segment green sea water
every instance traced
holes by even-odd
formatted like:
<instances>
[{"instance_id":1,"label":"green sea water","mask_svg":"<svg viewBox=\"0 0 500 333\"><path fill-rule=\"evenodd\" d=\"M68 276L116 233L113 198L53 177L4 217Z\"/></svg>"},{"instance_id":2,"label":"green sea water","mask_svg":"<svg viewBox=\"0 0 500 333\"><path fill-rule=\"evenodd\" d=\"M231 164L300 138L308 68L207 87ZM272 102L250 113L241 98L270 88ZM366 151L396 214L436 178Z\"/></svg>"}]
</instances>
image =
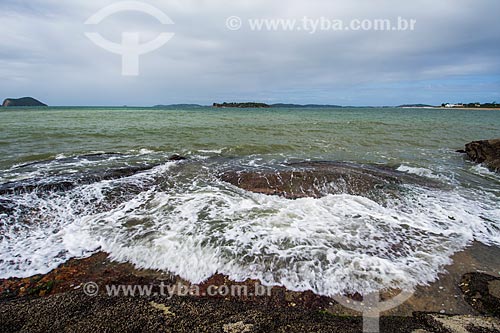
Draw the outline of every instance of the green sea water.
<instances>
[{"instance_id":1,"label":"green sea water","mask_svg":"<svg viewBox=\"0 0 500 333\"><path fill-rule=\"evenodd\" d=\"M500 243L500 176L465 159L457 150L470 141L500 137L500 111L381 108L220 109L208 108L59 108L0 110L0 277L25 276L46 272L72 257L85 257L99 250L109 253L115 260L134 263L137 267L166 270L194 282L199 282L218 272L235 280L258 279L269 285L282 285L293 290L311 290L324 296L343 292L367 292L384 288L410 289L435 280L453 255L475 242L498 247ZM216 175L231 169L272 170L303 160L346 162L381 165L439 183L437 188L403 184L400 196L384 202L360 196L341 194L294 200L248 192L220 180ZM90 178L91 182L77 182L79 176L138 166L150 168L119 179ZM168 162L172 153L187 157L186 162ZM46 187L54 183L64 183L62 187ZM25 188L21 191L1 190L8 188Z\"/></svg>"},{"instance_id":2,"label":"green sea water","mask_svg":"<svg viewBox=\"0 0 500 333\"><path fill-rule=\"evenodd\" d=\"M378 108L306 109L222 109L204 108L187 110L139 108L62 108L14 109L2 110L0 126L0 168L7 168L17 163L53 158L59 154L72 155L98 151L123 152L144 149L160 152L191 154L206 150L221 150L221 154L227 156L240 156L259 155L264 158L273 157L315 158L383 163L410 163L416 166L425 166L444 157L443 151L451 151L462 148L465 143L475 140L500 137L500 111ZM455 162L462 160L457 154Z\"/></svg>"}]
</instances>

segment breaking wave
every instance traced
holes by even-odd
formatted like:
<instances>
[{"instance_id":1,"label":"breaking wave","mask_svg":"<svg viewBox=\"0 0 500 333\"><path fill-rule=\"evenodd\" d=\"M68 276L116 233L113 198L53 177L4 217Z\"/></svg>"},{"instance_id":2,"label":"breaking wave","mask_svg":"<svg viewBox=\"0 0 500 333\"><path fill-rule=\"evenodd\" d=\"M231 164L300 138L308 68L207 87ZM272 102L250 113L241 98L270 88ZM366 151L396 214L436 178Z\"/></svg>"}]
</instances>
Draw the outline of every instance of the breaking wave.
<instances>
[{"instance_id":1,"label":"breaking wave","mask_svg":"<svg viewBox=\"0 0 500 333\"><path fill-rule=\"evenodd\" d=\"M425 188L415 185L406 185L404 195L381 204L365 197L345 194L328 195L319 199L305 198L294 200L248 192L215 178L216 170L207 163L183 163L168 162L126 177L79 184L65 191L31 191L0 195L0 278L24 277L47 272L73 257L86 257L99 250L109 253L116 261L131 262L138 267L166 270L196 283L204 281L215 273L227 274L233 280L258 279L269 285L281 285L296 291L311 290L320 295L332 295L344 292L366 293L386 288L412 289L417 285L434 281L445 265L452 263L450 257L475 240L500 247L500 210L497 196L491 192L461 188L450 190ZM416 170L405 167L403 171L432 176L425 170Z\"/></svg>"}]
</instances>

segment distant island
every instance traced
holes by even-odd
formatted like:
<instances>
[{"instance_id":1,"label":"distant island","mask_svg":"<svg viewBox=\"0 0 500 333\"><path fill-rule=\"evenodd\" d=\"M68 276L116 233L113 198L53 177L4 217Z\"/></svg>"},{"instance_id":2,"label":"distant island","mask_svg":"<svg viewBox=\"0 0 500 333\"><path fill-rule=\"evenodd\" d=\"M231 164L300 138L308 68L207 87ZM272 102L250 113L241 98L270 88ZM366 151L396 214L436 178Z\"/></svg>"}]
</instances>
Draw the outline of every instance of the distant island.
<instances>
[{"instance_id":1,"label":"distant island","mask_svg":"<svg viewBox=\"0 0 500 333\"><path fill-rule=\"evenodd\" d=\"M5 99L2 105L4 107L44 107L49 106L31 97L25 97L17 99L9 98Z\"/></svg>"},{"instance_id":2,"label":"distant island","mask_svg":"<svg viewBox=\"0 0 500 333\"><path fill-rule=\"evenodd\" d=\"M217 103L213 103L213 107L218 108L270 108L271 106L267 104L263 103L250 102L242 103L229 103L225 102L221 104Z\"/></svg>"},{"instance_id":3,"label":"distant island","mask_svg":"<svg viewBox=\"0 0 500 333\"><path fill-rule=\"evenodd\" d=\"M330 105L308 104L303 105L299 104L287 104L283 103L271 104L252 102L238 103L233 103L235 102L229 103L225 102L221 104L219 103L213 103L213 107L218 108L340 108L343 106L335 105Z\"/></svg>"}]
</instances>

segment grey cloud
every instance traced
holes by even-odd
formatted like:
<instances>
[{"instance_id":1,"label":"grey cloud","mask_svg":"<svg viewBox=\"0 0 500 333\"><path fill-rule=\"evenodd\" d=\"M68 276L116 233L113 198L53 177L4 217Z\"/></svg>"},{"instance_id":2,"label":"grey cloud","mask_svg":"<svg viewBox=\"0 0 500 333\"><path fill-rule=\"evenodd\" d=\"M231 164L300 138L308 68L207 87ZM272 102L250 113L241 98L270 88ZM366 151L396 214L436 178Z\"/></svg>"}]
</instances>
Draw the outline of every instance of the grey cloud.
<instances>
[{"instance_id":1,"label":"grey cloud","mask_svg":"<svg viewBox=\"0 0 500 333\"><path fill-rule=\"evenodd\" d=\"M314 103L397 104L413 99L420 88L422 102L440 102L449 96L469 91L477 98L490 99L495 90L500 92L499 77L500 23L496 18L500 5L497 1L444 0L439 2L424 0L409 2L384 0L364 1L269 1L144 1L158 7L170 16L176 24L165 29L177 33L175 37L161 49L141 58L141 77L125 78L120 75L120 57L106 52L91 43L83 34L88 28L82 24L92 14L106 5L117 1L72 1L34 0L30 1L8 1L0 3L2 34L0 49L0 91L10 96L33 94L53 104L147 105L183 102L210 103L221 98L235 100L256 99L274 101ZM238 15L244 20L254 18L317 18L323 16L334 19L396 18L400 16L417 19L417 30L404 32L343 32L321 31L316 33L252 31L245 27L239 31L229 31L225 26L226 17ZM112 40L119 41L121 32L130 29L144 32L143 39L151 39L163 29L158 23L142 15L120 14L93 28ZM482 97L477 95L478 82L484 81Z\"/></svg>"}]
</instances>

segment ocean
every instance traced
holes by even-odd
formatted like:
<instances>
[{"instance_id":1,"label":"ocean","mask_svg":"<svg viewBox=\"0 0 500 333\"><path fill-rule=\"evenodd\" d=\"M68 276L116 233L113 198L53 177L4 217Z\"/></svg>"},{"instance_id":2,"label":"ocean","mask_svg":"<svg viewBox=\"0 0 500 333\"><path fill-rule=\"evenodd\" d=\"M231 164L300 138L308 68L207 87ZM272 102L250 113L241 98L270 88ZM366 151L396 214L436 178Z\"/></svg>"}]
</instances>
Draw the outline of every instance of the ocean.
<instances>
[{"instance_id":1,"label":"ocean","mask_svg":"<svg viewBox=\"0 0 500 333\"><path fill-rule=\"evenodd\" d=\"M73 257L86 257L98 251L108 252L114 260L132 263L138 267L168 271L194 283L201 282L216 273L228 275L233 280L258 279L268 285L280 285L296 291L311 290L321 295L355 292L365 293L386 288L412 289L435 280L454 255L475 242L500 247L500 176L467 160L457 151L470 141L500 137L500 111L487 110L368 108L225 109L203 108L58 108L4 109L0 114L0 278L26 277L47 272ZM289 199L246 191L221 180L217 175L232 170L274 171L300 161L337 161L387 167L439 184L435 188L405 183L397 196L374 198L344 193L331 194L318 198ZM168 161L173 153L185 157L186 161Z\"/></svg>"}]
</instances>

